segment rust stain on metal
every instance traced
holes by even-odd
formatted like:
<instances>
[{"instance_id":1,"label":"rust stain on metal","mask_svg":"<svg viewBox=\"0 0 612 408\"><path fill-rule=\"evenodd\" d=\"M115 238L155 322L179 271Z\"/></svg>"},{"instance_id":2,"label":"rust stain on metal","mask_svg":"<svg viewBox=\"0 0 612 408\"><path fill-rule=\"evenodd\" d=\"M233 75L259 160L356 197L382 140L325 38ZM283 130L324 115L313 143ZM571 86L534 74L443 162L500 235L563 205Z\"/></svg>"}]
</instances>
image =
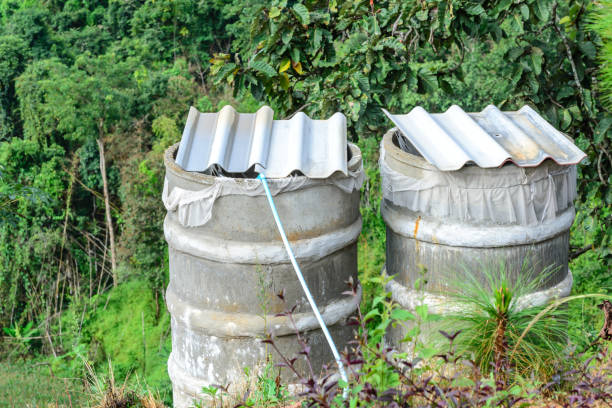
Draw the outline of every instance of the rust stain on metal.
<instances>
[{"instance_id":1,"label":"rust stain on metal","mask_svg":"<svg viewBox=\"0 0 612 408\"><path fill-rule=\"evenodd\" d=\"M415 223L414 233L414 237L416 240L418 231L421 218L419 215Z\"/></svg>"},{"instance_id":2,"label":"rust stain on metal","mask_svg":"<svg viewBox=\"0 0 612 408\"><path fill-rule=\"evenodd\" d=\"M415 247L415 253L416 257L415 260L417 264L419 263L420 253L420 245L419 241L417 237L421 216L418 216L415 223L414 233Z\"/></svg>"}]
</instances>

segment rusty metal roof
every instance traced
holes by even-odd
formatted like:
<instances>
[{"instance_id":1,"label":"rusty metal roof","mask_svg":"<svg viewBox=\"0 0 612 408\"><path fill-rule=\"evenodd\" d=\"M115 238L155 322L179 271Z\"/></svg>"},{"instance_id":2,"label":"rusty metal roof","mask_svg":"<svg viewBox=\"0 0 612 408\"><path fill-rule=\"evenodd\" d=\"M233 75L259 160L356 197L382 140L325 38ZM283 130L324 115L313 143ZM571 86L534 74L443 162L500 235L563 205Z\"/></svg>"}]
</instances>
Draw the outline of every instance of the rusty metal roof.
<instances>
[{"instance_id":1,"label":"rusty metal roof","mask_svg":"<svg viewBox=\"0 0 612 408\"><path fill-rule=\"evenodd\" d=\"M201 172L207 170L213 165L219 165L226 171L232 173L243 173L252 168L270 178L286 177L296 169L311 178L325 178L337 171L347 174L347 152L346 119L342 113L336 113L327 120L313 120L303 113L298 111L290 120L273 120L274 111L268 106L261 107L255 114L239 113L229 105L224 107L217 113L201 113L191 106L175 162L185 170Z\"/></svg>"},{"instance_id":2,"label":"rusty metal roof","mask_svg":"<svg viewBox=\"0 0 612 408\"><path fill-rule=\"evenodd\" d=\"M431 114L421 107L415 107L410 113L403 115L393 115L383 109L384 113L394 122L402 133L414 146L423 157L439 169L445 171L458 170L466 164L472 162L481 167L488 168L500 167L506 162L510 161L521 167L535 167L546 159L551 159L561 165L578 164L586 155L568 137L556 129L529 106L525 106L519 110L503 112L493 105L487 106L482 112L466 113L458 105L453 105L446 112Z\"/></svg>"}]
</instances>

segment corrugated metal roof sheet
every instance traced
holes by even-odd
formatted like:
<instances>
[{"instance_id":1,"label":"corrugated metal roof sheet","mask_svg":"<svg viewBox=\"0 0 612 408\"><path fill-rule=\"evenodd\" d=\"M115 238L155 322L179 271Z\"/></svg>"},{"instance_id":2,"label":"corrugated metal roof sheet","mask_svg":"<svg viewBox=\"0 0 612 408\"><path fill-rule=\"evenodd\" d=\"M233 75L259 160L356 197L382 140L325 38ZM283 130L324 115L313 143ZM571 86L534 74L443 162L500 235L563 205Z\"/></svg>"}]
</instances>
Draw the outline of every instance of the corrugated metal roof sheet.
<instances>
[{"instance_id":1,"label":"corrugated metal roof sheet","mask_svg":"<svg viewBox=\"0 0 612 408\"><path fill-rule=\"evenodd\" d=\"M327 120L313 120L300 111L289 120L273 120L274 111L268 106L261 107L255 114L239 114L234 108L228 105L224 107L217 113L201 113L195 108L191 107L176 158L177 164L187 171L204 171L216 164L231 173L242 173L254 166L256 171L262 172L269 178L285 177L297 169L310 178L325 178L337 171L347 174L347 152L346 119L342 113L336 113Z\"/></svg>"},{"instance_id":2,"label":"corrugated metal roof sheet","mask_svg":"<svg viewBox=\"0 0 612 408\"><path fill-rule=\"evenodd\" d=\"M391 119L425 159L442 171L458 170L468 162L472 162L483 168L499 167L509 160L521 167L534 167L549 158L562 165L578 164L586 155L566 136L560 132L527 105L517 111L503 112L493 105L489 105L482 112L466 113L458 105L453 105L444 113L431 114L421 107L415 107L410 113L403 115L393 115L383 109L384 113Z\"/></svg>"}]
</instances>

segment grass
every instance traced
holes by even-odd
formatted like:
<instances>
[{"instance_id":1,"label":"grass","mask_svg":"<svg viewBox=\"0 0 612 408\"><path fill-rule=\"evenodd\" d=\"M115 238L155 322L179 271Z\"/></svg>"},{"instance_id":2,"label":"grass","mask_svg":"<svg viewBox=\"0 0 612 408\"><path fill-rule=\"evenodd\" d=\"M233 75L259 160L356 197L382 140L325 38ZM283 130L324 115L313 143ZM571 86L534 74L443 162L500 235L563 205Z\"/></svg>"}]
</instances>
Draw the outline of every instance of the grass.
<instances>
[{"instance_id":1,"label":"grass","mask_svg":"<svg viewBox=\"0 0 612 408\"><path fill-rule=\"evenodd\" d=\"M102 373L96 373L89 365L87 378L63 378L55 373L47 362L22 361L8 362L0 362L0 408L28 408L43 407L47 408L72 407L113 408L123 407L144 408L161 408L165 406L160 402L158 393L147 391L138 381L128 381L128 377L116 382L111 365Z\"/></svg>"},{"instance_id":2,"label":"grass","mask_svg":"<svg viewBox=\"0 0 612 408\"><path fill-rule=\"evenodd\" d=\"M61 341L56 341L63 351L56 359L51 356L46 357L46 361L50 362L53 370L56 374L73 377L85 378L88 373L86 363L91 365L99 376L108 378L110 374L108 361L111 360L115 378L122 380L128 378L130 387L139 381L141 388L153 390L167 405L172 403L171 383L167 371L167 361L171 349L170 318L162 298L156 300L153 292L146 281L135 279L120 284L107 293L92 300L85 313L82 313L82 305L74 303L62 314L62 332ZM77 330L83 315L82 330Z\"/></svg>"},{"instance_id":3,"label":"grass","mask_svg":"<svg viewBox=\"0 0 612 408\"><path fill-rule=\"evenodd\" d=\"M32 362L0 362L0 408L11 407L27 408L40 407L80 407L84 405L87 398L86 390L81 379L63 378L53 375L48 365Z\"/></svg>"},{"instance_id":4,"label":"grass","mask_svg":"<svg viewBox=\"0 0 612 408\"><path fill-rule=\"evenodd\" d=\"M87 371L87 377L90 390L90 406L93 408L165 408L165 405L160 401L159 394L151 391L145 386L143 387L138 380L128 383L129 377L124 378L121 384L116 381L112 364L109 360L108 365L108 371L101 375L97 373L89 364L86 365Z\"/></svg>"}]
</instances>

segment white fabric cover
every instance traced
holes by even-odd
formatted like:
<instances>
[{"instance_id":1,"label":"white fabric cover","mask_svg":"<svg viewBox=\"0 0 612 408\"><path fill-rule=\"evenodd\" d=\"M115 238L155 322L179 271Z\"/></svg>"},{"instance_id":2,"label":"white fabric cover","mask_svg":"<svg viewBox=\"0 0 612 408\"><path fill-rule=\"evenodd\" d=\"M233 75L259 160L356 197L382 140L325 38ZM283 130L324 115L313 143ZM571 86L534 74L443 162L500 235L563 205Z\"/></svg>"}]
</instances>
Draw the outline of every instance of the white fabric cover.
<instances>
[{"instance_id":1,"label":"white fabric cover","mask_svg":"<svg viewBox=\"0 0 612 408\"><path fill-rule=\"evenodd\" d=\"M379 164L381 173L383 198L395 205L425 215L445 219L451 219L474 223L531 225L553 220L557 214L572 205L576 195L576 165L560 166L548 161L535 168L524 168L513 165L509 165L493 169L483 169L477 166L466 166L457 171L446 172L435 169L414 168L413 176L394 171L386 162L384 147L381 143L381 148Z\"/></svg>"},{"instance_id":2,"label":"white fabric cover","mask_svg":"<svg viewBox=\"0 0 612 408\"><path fill-rule=\"evenodd\" d=\"M162 200L167 212L177 212L177 217L181 225L188 227L196 227L204 225L210 220L214 203L218 197L229 195L264 196L265 192L260 180L256 179L236 179L228 177L215 177L213 184L202 184L202 189L196 191L175 187L170 192L167 178L165 179L162 195ZM313 179L303 176L294 176L276 179L267 179L270 190L273 195L305 188L316 185L327 184L334 185L349 194L354 190L359 190L363 184L365 177L362 164L359 165L356 171L352 171L361 161L361 155L353 155L348 163L348 177L340 173L335 173L327 179Z\"/></svg>"}]
</instances>

